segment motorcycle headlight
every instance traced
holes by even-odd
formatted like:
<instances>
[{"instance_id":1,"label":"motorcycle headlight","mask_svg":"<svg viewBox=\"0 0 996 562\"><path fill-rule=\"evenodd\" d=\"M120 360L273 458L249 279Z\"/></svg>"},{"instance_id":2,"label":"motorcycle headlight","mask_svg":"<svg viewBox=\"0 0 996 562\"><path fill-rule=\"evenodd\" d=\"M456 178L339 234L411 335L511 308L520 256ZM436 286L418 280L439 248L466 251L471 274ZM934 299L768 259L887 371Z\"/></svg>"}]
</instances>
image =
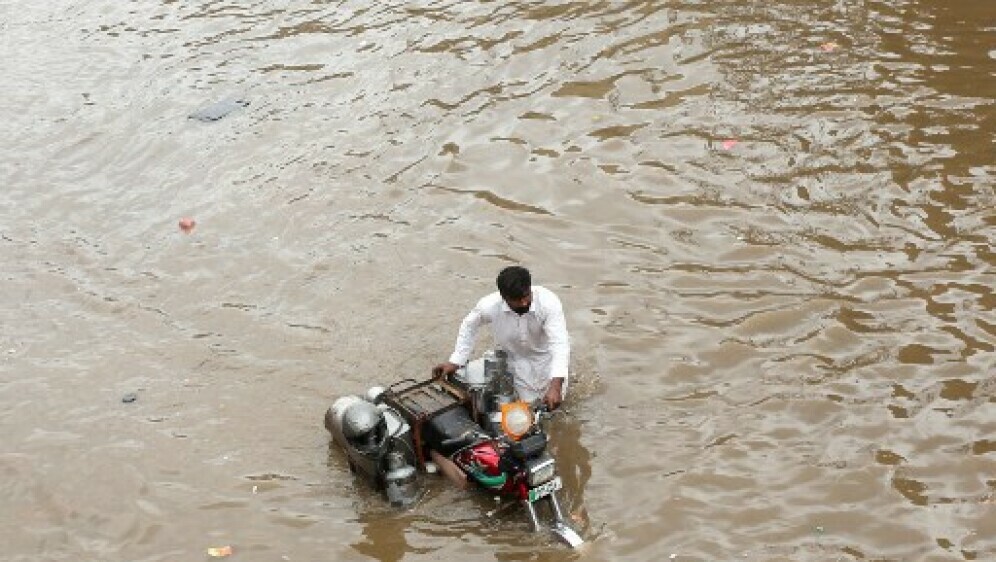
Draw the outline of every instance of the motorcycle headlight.
<instances>
[{"instance_id":1,"label":"motorcycle headlight","mask_svg":"<svg viewBox=\"0 0 996 562\"><path fill-rule=\"evenodd\" d=\"M539 458L531 460L527 462L527 482L530 487L536 487L552 479L556 474L555 460L547 455Z\"/></svg>"},{"instance_id":2,"label":"motorcycle headlight","mask_svg":"<svg viewBox=\"0 0 996 562\"><path fill-rule=\"evenodd\" d=\"M530 430L533 424L533 415L527 403L523 402L514 402L501 405L501 413L502 417L501 422L502 428L509 437L517 441Z\"/></svg>"}]
</instances>

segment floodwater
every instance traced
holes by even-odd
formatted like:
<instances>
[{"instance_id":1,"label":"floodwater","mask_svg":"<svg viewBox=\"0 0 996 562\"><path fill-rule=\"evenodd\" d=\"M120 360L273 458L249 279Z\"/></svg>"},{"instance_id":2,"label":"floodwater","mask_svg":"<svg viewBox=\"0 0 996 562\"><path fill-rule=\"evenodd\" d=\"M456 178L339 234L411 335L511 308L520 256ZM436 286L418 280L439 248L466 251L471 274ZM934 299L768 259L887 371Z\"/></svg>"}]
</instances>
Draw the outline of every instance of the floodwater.
<instances>
[{"instance_id":1,"label":"floodwater","mask_svg":"<svg viewBox=\"0 0 996 562\"><path fill-rule=\"evenodd\" d=\"M208 547L232 546L232 561L405 560L951 561L996 559L996 307L993 239L996 228L996 3L987 0L557 1L0 1L0 262L0 561L205 561ZM564 300L573 344L573 391L553 441L565 481L563 501L588 543L576 553L530 531L524 514L431 479L418 506L398 513L352 478L321 424L333 398L427 372L449 354L460 318L510 263L522 263ZM187 116L226 99L249 102L212 123ZM176 226L183 216L197 220L189 235Z\"/></svg>"}]
</instances>

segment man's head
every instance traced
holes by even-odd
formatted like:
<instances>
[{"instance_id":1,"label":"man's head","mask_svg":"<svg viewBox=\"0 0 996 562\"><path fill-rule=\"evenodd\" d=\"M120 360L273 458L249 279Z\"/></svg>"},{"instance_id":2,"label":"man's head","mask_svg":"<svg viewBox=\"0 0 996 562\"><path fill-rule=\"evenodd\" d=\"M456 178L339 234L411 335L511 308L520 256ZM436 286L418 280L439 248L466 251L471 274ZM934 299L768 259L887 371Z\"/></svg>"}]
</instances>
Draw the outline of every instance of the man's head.
<instances>
[{"instance_id":1,"label":"man's head","mask_svg":"<svg viewBox=\"0 0 996 562\"><path fill-rule=\"evenodd\" d=\"M496 282L500 295L512 310L521 315L527 313L532 302L531 283L531 277L529 272L526 268L519 266L511 266L503 269L497 277Z\"/></svg>"}]
</instances>

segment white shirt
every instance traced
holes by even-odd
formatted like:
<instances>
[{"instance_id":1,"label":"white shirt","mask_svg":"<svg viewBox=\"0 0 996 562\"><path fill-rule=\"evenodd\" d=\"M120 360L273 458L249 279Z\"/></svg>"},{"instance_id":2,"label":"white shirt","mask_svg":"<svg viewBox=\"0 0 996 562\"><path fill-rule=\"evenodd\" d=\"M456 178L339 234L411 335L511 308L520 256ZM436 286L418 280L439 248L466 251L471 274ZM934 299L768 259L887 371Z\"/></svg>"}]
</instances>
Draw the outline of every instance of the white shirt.
<instances>
[{"instance_id":1,"label":"white shirt","mask_svg":"<svg viewBox=\"0 0 996 562\"><path fill-rule=\"evenodd\" d=\"M561 302L553 292L541 286L532 286L532 299L529 311L521 316L509 308L497 291L480 299L461 324L454 349L449 361L457 365L466 365L474 348L478 331L482 325L491 324L496 348L507 352L509 369L513 374L516 390L522 400L532 401L544 396L551 378L563 378L563 392L566 396L570 348L568 332Z\"/></svg>"}]
</instances>

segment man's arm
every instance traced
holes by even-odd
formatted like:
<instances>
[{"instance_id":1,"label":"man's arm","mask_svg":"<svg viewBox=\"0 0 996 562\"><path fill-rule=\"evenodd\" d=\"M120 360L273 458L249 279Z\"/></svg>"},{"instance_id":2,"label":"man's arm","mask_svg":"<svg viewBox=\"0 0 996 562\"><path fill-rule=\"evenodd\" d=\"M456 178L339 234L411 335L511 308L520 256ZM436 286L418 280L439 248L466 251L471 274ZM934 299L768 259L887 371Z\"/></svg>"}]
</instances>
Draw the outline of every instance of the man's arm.
<instances>
[{"instance_id":1,"label":"man's arm","mask_svg":"<svg viewBox=\"0 0 996 562\"><path fill-rule=\"evenodd\" d=\"M450 364L461 365L466 364L475 346L479 328L487 321L483 309L481 301L468 313L461 323L456 340L454 350L449 359Z\"/></svg>"},{"instance_id":2,"label":"man's arm","mask_svg":"<svg viewBox=\"0 0 996 562\"><path fill-rule=\"evenodd\" d=\"M432 372L437 376L445 376L453 373L461 366L467 363L475 346L479 327L486 323L488 319L484 313L482 304L483 298L467 315L461 323L456 340L454 350L448 361L436 366Z\"/></svg>"},{"instance_id":3,"label":"man's arm","mask_svg":"<svg viewBox=\"0 0 996 562\"><path fill-rule=\"evenodd\" d=\"M543 327L549 343L551 353L550 372L551 381L543 401L552 409L558 407L563 398L562 386L568 377L568 373L570 350L569 335L567 331L565 318L562 306L558 298L554 294L549 312Z\"/></svg>"}]
</instances>

